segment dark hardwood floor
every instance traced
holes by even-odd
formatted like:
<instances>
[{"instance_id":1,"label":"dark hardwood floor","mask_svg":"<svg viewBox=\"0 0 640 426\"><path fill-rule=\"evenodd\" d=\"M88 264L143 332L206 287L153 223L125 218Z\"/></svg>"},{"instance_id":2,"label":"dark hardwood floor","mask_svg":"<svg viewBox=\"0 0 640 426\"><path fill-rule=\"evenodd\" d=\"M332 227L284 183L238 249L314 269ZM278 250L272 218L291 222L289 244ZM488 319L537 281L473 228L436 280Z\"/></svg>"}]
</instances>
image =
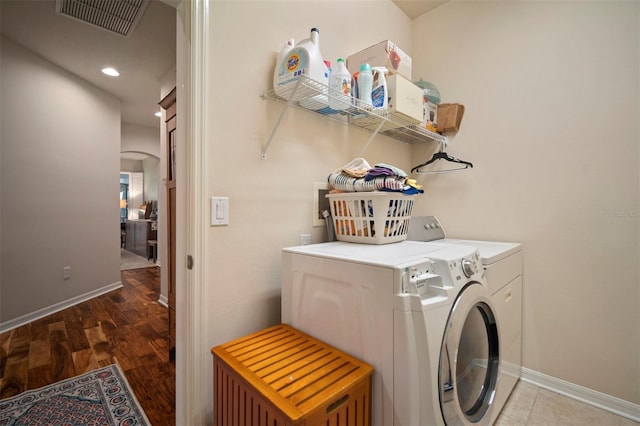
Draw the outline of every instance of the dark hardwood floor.
<instances>
[{"instance_id":1,"label":"dark hardwood floor","mask_svg":"<svg viewBox=\"0 0 640 426\"><path fill-rule=\"evenodd\" d=\"M123 288L108 293L7 332L0 335L0 399L12 396L27 390L37 388L114 363L119 364L152 425L157 426L175 424L175 365L169 360L168 337L168 309L157 302L160 290L160 272L158 267L121 271Z\"/></svg>"}]
</instances>

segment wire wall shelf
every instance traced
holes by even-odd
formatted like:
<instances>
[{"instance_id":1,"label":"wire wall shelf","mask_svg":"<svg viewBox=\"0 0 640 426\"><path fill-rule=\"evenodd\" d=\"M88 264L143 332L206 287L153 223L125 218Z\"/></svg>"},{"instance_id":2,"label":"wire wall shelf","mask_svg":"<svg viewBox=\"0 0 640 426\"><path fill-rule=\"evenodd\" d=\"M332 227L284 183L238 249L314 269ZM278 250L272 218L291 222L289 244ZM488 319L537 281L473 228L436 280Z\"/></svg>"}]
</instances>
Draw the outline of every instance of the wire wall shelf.
<instances>
[{"instance_id":1,"label":"wire wall shelf","mask_svg":"<svg viewBox=\"0 0 640 426\"><path fill-rule=\"evenodd\" d=\"M335 121L371 132L371 136L363 148L359 156L362 156L375 136L381 134L403 142L413 144L434 142L446 145L447 137L433 132L400 117L381 110L374 110L360 105L358 100L352 96L332 92L329 87L302 74L297 81L280 94L276 94L274 89L262 93L261 98L286 104L273 128L267 141L262 150L262 159L266 159L269 147L281 122L289 107L293 106L328 118ZM346 108L342 110L336 110L329 107L329 101L336 101Z\"/></svg>"}]
</instances>

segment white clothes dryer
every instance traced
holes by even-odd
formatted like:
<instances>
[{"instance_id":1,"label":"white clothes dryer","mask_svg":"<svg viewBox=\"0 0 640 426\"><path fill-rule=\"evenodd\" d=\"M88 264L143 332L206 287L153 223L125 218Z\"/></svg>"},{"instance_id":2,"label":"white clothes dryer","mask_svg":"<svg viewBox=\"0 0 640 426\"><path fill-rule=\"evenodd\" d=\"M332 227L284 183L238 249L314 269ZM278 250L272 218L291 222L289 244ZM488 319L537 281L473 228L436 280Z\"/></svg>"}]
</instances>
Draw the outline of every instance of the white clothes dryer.
<instances>
[{"instance_id":1,"label":"white clothes dryer","mask_svg":"<svg viewBox=\"0 0 640 426\"><path fill-rule=\"evenodd\" d=\"M489 289L493 306L496 312L500 341L500 366L492 422L496 419L517 382L521 376L522 348L522 246L518 243L456 239L447 238L444 229L436 217L432 216L412 217L408 234L408 240L428 242L429 246L452 245L461 245L477 247L486 273L487 285Z\"/></svg>"},{"instance_id":2,"label":"white clothes dryer","mask_svg":"<svg viewBox=\"0 0 640 426\"><path fill-rule=\"evenodd\" d=\"M282 289L282 321L369 363L374 367L372 401L374 425L486 425L492 422L501 351L496 313L478 250L473 246L406 241L387 245L368 245L339 242L283 248Z\"/></svg>"}]
</instances>

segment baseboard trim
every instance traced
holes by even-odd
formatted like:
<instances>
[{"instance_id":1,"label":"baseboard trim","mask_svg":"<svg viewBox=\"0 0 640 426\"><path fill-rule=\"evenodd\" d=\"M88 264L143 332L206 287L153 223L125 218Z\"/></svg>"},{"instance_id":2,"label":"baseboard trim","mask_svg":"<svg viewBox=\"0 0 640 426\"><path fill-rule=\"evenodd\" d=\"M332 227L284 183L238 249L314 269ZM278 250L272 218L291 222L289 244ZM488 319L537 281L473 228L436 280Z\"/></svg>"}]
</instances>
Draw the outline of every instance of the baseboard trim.
<instances>
[{"instance_id":1,"label":"baseboard trim","mask_svg":"<svg viewBox=\"0 0 640 426\"><path fill-rule=\"evenodd\" d=\"M0 334L18 327L29 323L65 309L104 294L122 287L122 281L117 282L92 291L35 311L8 321L0 323Z\"/></svg>"},{"instance_id":2,"label":"baseboard trim","mask_svg":"<svg viewBox=\"0 0 640 426\"><path fill-rule=\"evenodd\" d=\"M168 308L168 299L166 295L160 294L158 301L159 304L163 305L163 306Z\"/></svg>"},{"instance_id":3,"label":"baseboard trim","mask_svg":"<svg viewBox=\"0 0 640 426\"><path fill-rule=\"evenodd\" d=\"M587 388L523 367L522 372L521 380L562 395L566 396L637 422L640 422L640 405Z\"/></svg>"}]
</instances>

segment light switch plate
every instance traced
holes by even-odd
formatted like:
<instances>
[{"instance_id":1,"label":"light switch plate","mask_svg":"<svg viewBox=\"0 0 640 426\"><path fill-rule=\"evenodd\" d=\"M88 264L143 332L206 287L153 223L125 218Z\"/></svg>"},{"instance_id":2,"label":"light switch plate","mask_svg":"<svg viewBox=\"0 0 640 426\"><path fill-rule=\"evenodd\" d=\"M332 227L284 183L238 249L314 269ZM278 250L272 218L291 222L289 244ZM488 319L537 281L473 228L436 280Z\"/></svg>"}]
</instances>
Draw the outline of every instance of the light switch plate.
<instances>
[{"instance_id":1,"label":"light switch plate","mask_svg":"<svg viewBox=\"0 0 640 426\"><path fill-rule=\"evenodd\" d=\"M229 224L229 197L211 197L211 226L223 226Z\"/></svg>"}]
</instances>

